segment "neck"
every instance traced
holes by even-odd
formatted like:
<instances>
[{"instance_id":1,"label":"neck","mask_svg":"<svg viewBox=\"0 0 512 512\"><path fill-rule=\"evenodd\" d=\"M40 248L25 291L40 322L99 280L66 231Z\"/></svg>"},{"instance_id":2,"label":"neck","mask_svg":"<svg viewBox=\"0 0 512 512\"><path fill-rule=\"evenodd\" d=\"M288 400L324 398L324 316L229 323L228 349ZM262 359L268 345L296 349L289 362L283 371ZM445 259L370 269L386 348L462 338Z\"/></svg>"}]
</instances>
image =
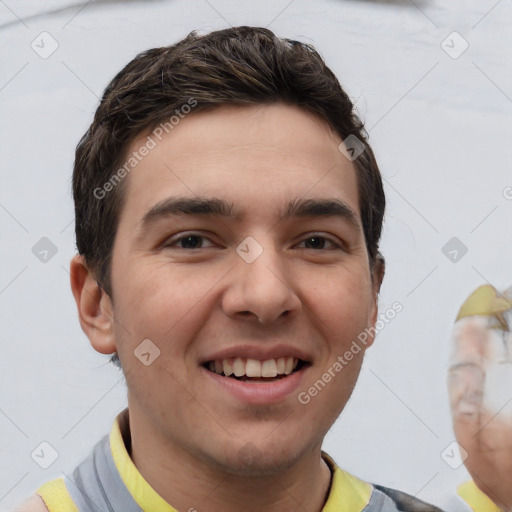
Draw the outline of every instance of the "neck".
<instances>
[{"instance_id":1,"label":"neck","mask_svg":"<svg viewBox=\"0 0 512 512\"><path fill-rule=\"evenodd\" d=\"M244 476L220 470L169 441L161 438L154 430L148 431L149 426L139 421L130 412L131 457L138 471L156 492L175 509L192 512L238 512L242 510L250 512L264 509L268 512L295 512L298 508L314 512L321 512L328 496L331 478L331 472L326 462L322 459L320 446L309 452L290 468L272 475Z\"/></svg>"}]
</instances>

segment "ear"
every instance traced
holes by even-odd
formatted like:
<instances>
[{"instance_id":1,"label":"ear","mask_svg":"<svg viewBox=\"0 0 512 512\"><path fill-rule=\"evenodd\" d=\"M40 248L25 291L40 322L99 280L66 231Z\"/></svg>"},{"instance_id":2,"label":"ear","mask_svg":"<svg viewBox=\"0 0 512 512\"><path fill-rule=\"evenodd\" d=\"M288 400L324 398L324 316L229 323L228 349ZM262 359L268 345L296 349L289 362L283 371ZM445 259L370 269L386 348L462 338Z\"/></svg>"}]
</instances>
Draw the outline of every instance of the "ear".
<instances>
[{"instance_id":1,"label":"ear","mask_svg":"<svg viewBox=\"0 0 512 512\"><path fill-rule=\"evenodd\" d=\"M384 278L385 272L385 260L383 256L380 252L377 252L376 259L374 265L372 278L373 282L374 289L374 293L377 297L380 292L381 286Z\"/></svg>"},{"instance_id":2,"label":"ear","mask_svg":"<svg viewBox=\"0 0 512 512\"><path fill-rule=\"evenodd\" d=\"M376 324L378 316L378 298L385 273L385 260L381 253L378 251L372 272L373 302L370 317L370 326L374 327ZM368 347L372 345L374 340L372 338L371 343L368 343Z\"/></svg>"},{"instance_id":3,"label":"ear","mask_svg":"<svg viewBox=\"0 0 512 512\"><path fill-rule=\"evenodd\" d=\"M116 348L114 334L114 326L113 309L111 299L99 285L94 275L87 266L82 255L77 255L72 258L70 265L70 282L73 295L77 306L81 328L87 336L91 344L95 350L103 354L110 354L116 352Z\"/></svg>"}]
</instances>

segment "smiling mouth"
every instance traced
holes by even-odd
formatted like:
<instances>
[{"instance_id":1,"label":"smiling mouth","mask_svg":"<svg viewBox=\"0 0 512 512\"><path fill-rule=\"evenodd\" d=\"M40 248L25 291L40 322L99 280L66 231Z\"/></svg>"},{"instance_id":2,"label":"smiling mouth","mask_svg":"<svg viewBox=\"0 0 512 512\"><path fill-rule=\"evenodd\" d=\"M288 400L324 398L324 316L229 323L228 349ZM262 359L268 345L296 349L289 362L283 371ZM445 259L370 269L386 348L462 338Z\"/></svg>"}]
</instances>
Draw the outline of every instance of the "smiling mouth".
<instances>
[{"instance_id":1,"label":"smiling mouth","mask_svg":"<svg viewBox=\"0 0 512 512\"><path fill-rule=\"evenodd\" d=\"M203 366L208 370L221 376L230 378L245 382L268 382L283 379L294 373L299 371L307 365L305 361L292 357L282 357L274 359L270 359L262 361L254 359L238 358L232 358L205 362Z\"/></svg>"}]
</instances>

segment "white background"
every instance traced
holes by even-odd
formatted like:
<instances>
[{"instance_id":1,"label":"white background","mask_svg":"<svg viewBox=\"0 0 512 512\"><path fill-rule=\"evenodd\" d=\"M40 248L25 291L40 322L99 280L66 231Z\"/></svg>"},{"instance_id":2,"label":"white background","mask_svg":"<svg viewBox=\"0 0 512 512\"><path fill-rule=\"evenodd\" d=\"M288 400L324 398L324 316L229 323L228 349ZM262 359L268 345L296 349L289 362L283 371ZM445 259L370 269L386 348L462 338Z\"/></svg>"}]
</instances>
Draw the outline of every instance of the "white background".
<instances>
[{"instance_id":1,"label":"white background","mask_svg":"<svg viewBox=\"0 0 512 512\"><path fill-rule=\"evenodd\" d=\"M398 488L438 504L468 477L463 467L454 471L440 456L454 438L449 413L446 378L450 333L458 307L472 290L486 281L502 289L512 284L512 161L511 0L354 1L334 0L265 0L238 2L233 0L72 2L64 0L28 1L4 0L0 2L0 252L0 320L2 356L0 362L0 510L8 510L46 481L69 472L85 457L98 439L109 431L114 417L126 404L126 387L119 371L91 348L80 328L69 285L68 264L74 252L74 229L70 182L75 145L91 121L101 93L114 74L140 51L177 42L195 28L206 31L238 25L266 26L280 36L313 43L354 100L365 122L384 177L388 204L382 246L388 265L381 297L382 311L398 300L404 309L380 334L369 352L354 396L327 437L324 448L343 467L366 480ZM29 454L43 441L50 443L60 455L47 470L38 467ZM30 46L46 30L60 46L49 58L43 60ZM44 264L31 251L42 237L49 237L59 252ZM468 247L468 253L453 263L441 249L455 235ZM457 31L470 46L455 60L442 49L443 40L456 51L462 48L452 32Z\"/></svg>"}]
</instances>

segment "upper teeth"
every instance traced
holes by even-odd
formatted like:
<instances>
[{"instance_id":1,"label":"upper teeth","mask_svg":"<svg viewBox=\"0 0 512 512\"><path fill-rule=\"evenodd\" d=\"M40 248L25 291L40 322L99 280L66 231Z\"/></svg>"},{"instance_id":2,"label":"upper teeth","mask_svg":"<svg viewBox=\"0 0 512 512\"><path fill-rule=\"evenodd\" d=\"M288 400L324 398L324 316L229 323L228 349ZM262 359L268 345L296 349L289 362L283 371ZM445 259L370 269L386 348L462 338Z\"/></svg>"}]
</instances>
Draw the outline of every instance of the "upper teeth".
<instances>
[{"instance_id":1,"label":"upper teeth","mask_svg":"<svg viewBox=\"0 0 512 512\"><path fill-rule=\"evenodd\" d=\"M275 359L270 359L262 361L251 359L234 358L211 361L208 366L210 370L218 374L223 374L227 376L234 375L237 377L247 376L248 377L275 377L278 375L287 375L291 374L298 364L299 359L291 357L282 357Z\"/></svg>"}]
</instances>

